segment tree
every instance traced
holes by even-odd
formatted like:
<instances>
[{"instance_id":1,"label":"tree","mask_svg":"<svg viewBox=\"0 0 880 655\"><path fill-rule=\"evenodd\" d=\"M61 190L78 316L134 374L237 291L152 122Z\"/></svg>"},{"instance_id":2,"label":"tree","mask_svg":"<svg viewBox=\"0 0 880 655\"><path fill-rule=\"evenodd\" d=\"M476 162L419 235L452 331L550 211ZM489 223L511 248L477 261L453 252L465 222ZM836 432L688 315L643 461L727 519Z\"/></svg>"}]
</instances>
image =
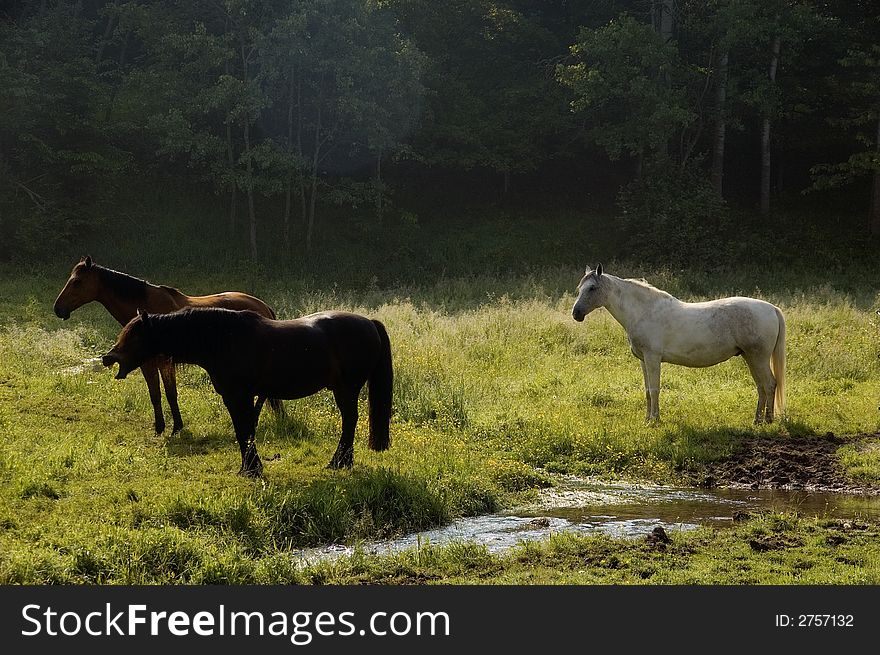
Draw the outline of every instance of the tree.
<instances>
[{"instance_id":1,"label":"tree","mask_svg":"<svg viewBox=\"0 0 880 655\"><path fill-rule=\"evenodd\" d=\"M512 175L533 171L562 148L557 144L570 130L563 92L554 80L554 66L566 49L551 32L508 2L484 0L387 0L381 4L398 14L403 29L426 56L425 83L429 90L420 128L413 136L405 151L405 157L428 166L464 171L486 169L500 175L504 192L509 191Z\"/></svg>"},{"instance_id":2,"label":"tree","mask_svg":"<svg viewBox=\"0 0 880 655\"><path fill-rule=\"evenodd\" d=\"M589 138L605 149L612 161L626 155L636 160L636 177L640 177L645 158L655 161L666 158L670 140L693 123L697 117L687 103L687 70L679 58L674 44L668 43L650 26L626 15L597 30L583 29L577 43L570 48L575 63L557 67L558 80L573 91L572 110L584 117ZM679 152L681 161L686 160L686 152Z\"/></svg>"},{"instance_id":3,"label":"tree","mask_svg":"<svg viewBox=\"0 0 880 655\"><path fill-rule=\"evenodd\" d=\"M15 15L0 14L0 85L4 90L0 97L0 203L7 210L0 226L0 259L20 250L31 255L37 247L51 253L91 220L87 206L104 207L112 203L112 186L102 183L117 180L135 165L125 142L125 126L113 121L105 111L109 101L109 88L101 79L92 45L98 28L97 13L79 2L35 3L22 3Z\"/></svg>"},{"instance_id":4,"label":"tree","mask_svg":"<svg viewBox=\"0 0 880 655\"><path fill-rule=\"evenodd\" d=\"M332 172L349 171L371 160L377 164L376 194L381 194L381 158L392 154L416 122L423 92L420 79L423 62L420 52L399 34L392 15L380 6L352 0L310 0L293 5L268 35L263 52L265 70L273 68L275 87L283 89L286 102L279 104L271 124L283 124L288 161L287 188L292 187L293 177L298 179L305 231L305 250L311 252L316 224L316 209L322 183L329 185ZM336 197L352 200L351 196L340 190ZM285 201L285 215L289 221L290 203Z\"/></svg>"},{"instance_id":5,"label":"tree","mask_svg":"<svg viewBox=\"0 0 880 655\"><path fill-rule=\"evenodd\" d=\"M835 188L851 184L866 177L871 178L868 218L869 233L875 236L880 235L880 46L875 42L880 25L880 15L873 4L864 0L839 4L833 8L842 21L841 40L846 46L845 54L837 60L838 67L828 72L828 95L838 100L827 109L827 123L833 127L835 140L845 139L846 149L852 153L843 161L835 164L823 163L812 167L813 185L811 190Z\"/></svg>"}]
</instances>

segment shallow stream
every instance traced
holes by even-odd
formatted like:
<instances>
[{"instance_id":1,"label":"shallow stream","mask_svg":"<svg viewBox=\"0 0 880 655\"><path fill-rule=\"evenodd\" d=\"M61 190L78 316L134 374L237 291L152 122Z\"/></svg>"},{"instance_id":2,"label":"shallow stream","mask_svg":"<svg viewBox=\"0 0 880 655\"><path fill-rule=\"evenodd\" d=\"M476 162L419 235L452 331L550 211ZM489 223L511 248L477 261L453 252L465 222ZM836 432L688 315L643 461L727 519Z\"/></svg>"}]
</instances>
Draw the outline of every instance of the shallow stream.
<instances>
[{"instance_id":1,"label":"shallow stream","mask_svg":"<svg viewBox=\"0 0 880 655\"><path fill-rule=\"evenodd\" d=\"M544 490L536 502L507 512L464 518L440 528L406 535L395 539L361 544L364 553L387 554L427 544L441 545L456 541L476 542L483 545L491 552L499 552L512 547L522 541L546 539L552 532L568 532L580 534L607 534L618 537L644 537L659 525L669 532L694 529L702 525L730 526L735 519L755 511L795 511L804 516L825 516L842 519L880 519L880 497L797 490L713 489L709 490L608 482L566 478L550 489ZM354 547L331 545L296 552L303 563L311 563L353 553Z\"/></svg>"}]
</instances>

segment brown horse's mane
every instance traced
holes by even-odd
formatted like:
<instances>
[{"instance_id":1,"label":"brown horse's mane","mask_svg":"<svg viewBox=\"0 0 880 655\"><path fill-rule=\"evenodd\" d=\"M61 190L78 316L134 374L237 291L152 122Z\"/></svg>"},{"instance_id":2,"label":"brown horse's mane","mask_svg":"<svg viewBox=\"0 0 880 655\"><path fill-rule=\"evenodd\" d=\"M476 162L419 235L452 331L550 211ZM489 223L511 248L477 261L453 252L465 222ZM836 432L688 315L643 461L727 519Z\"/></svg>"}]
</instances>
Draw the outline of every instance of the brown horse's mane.
<instances>
[{"instance_id":1,"label":"brown horse's mane","mask_svg":"<svg viewBox=\"0 0 880 655\"><path fill-rule=\"evenodd\" d=\"M95 264L93 266L100 276L102 284L113 293L128 299L136 300L143 299L147 294L148 287L157 286L143 279ZM173 295L184 295L178 289L164 285L157 285L161 290Z\"/></svg>"},{"instance_id":2,"label":"brown horse's mane","mask_svg":"<svg viewBox=\"0 0 880 655\"><path fill-rule=\"evenodd\" d=\"M125 298L139 299L146 296L149 283L144 280L118 271L93 264L93 268L97 271L101 279L101 284L114 293Z\"/></svg>"},{"instance_id":3,"label":"brown horse's mane","mask_svg":"<svg viewBox=\"0 0 880 655\"><path fill-rule=\"evenodd\" d=\"M159 288L169 294L182 296L186 294L184 294L178 289L170 286L164 285L159 285Z\"/></svg>"}]
</instances>

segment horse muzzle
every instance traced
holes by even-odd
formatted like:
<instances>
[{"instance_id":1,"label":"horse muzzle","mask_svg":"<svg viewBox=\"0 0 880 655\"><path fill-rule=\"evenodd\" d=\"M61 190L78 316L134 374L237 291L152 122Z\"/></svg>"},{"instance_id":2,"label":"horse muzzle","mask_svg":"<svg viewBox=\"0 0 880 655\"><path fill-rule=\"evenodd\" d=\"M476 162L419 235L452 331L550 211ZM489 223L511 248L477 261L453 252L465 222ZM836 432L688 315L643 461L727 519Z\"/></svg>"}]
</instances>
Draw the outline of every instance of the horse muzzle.
<instances>
[{"instance_id":1,"label":"horse muzzle","mask_svg":"<svg viewBox=\"0 0 880 655\"><path fill-rule=\"evenodd\" d=\"M63 309L56 305L53 307L55 315L59 318L63 320L68 320L72 314L69 310Z\"/></svg>"},{"instance_id":2,"label":"horse muzzle","mask_svg":"<svg viewBox=\"0 0 880 655\"><path fill-rule=\"evenodd\" d=\"M572 317L575 321L579 322L583 322L585 318L586 314L580 310L574 309L572 312Z\"/></svg>"},{"instance_id":3,"label":"horse muzzle","mask_svg":"<svg viewBox=\"0 0 880 655\"><path fill-rule=\"evenodd\" d=\"M127 367L117 355L111 352L103 356L101 359L103 366L110 368L115 364L119 364L119 367L114 379L123 380L133 369Z\"/></svg>"}]
</instances>

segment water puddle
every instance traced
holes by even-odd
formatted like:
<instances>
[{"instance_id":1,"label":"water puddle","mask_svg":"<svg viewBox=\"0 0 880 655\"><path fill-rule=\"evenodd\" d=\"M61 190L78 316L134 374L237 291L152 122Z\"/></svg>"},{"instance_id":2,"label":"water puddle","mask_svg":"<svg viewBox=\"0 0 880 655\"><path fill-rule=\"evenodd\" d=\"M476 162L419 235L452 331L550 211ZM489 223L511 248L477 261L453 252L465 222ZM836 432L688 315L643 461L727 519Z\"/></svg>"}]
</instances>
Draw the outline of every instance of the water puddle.
<instances>
[{"instance_id":1,"label":"water puddle","mask_svg":"<svg viewBox=\"0 0 880 655\"><path fill-rule=\"evenodd\" d=\"M57 370L59 373L66 376L76 376L105 370L100 357L96 357L85 360L83 363Z\"/></svg>"},{"instance_id":2,"label":"water puddle","mask_svg":"<svg viewBox=\"0 0 880 655\"><path fill-rule=\"evenodd\" d=\"M668 532L694 529L702 525L731 526L736 516L756 511L795 511L804 516L825 516L842 519L880 519L880 497L796 490L694 489L601 482L567 478L558 482L556 487L544 491L535 503L502 513L464 518L443 527L403 536L395 539L362 544L360 548L364 553L389 554L427 544L440 545L456 542L475 542L483 545L491 552L501 552L523 541L546 539L551 533L606 534L617 537L644 538L654 527L661 526ZM354 553L353 547L333 545L297 551L296 555L305 565Z\"/></svg>"}]
</instances>

